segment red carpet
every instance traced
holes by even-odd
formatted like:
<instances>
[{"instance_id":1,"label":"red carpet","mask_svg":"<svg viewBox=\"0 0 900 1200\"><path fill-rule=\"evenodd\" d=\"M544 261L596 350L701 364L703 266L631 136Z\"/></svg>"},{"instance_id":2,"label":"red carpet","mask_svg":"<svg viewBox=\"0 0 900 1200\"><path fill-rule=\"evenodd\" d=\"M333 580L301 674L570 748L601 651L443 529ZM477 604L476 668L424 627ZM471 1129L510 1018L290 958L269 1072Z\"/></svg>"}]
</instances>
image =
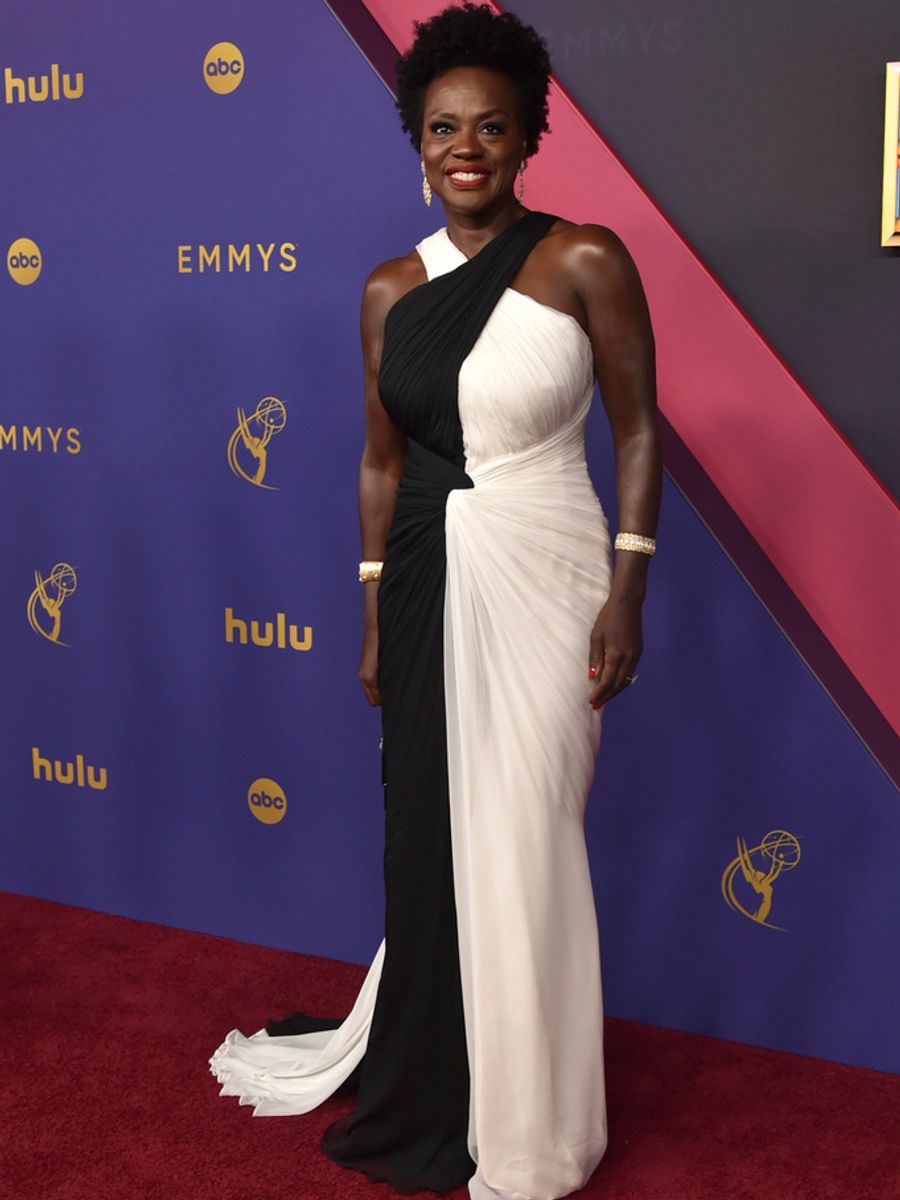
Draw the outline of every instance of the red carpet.
<instances>
[{"instance_id":1,"label":"red carpet","mask_svg":"<svg viewBox=\"0 0 900 1200\"><path fill-rule=\"evenodd\" d=\"M361 968L0 893L0 951L3 1052L0 1198L8 1200L388 1200L394 1192L335 1166L317 1151L323 1126L352 1106L352 1097L332 1100L307 1116L256 1119L233 1098L220 1097L206 1060L225 1033L235 1025L249 1034L268 1018L298 1007L330 1015L349 1010L364 972ZM900 1196L900 1077L614 1019L606 1019L610 1147L589 1187L577 1195L585 1200L891 1200ZM451 1200L466 1200L463 1188Z\"/></svg>"}]
</instances>

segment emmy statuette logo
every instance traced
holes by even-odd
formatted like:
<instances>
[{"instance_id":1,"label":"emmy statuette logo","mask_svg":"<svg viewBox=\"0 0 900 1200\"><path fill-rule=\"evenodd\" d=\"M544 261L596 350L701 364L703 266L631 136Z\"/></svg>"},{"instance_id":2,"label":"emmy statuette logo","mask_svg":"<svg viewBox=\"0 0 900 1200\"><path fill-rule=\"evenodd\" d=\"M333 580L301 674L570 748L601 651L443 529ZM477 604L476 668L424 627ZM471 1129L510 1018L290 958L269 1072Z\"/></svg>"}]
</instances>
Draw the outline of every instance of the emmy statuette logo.
<instances>
[{"instance_id":1,"label":"emmy statuette logo","mask_svg":"<svg viewBox=\"0 0 900 1200\"><path fill-rule=\"evenodd\" d=\"M10 277L17 283L23 286L27 286L35 282L41 273L42 261L40 250L33 240L23 237L15 240L10 246L7 253L7 266Z\"/></svg>"},{"instance_id":2,"label":"emmy statuette logo","mask_svg":"<svg viewBox=\"0 0 900 1200\"><path fill-rule=\"evenodd\" d=\"M37 746L32 746L32 766L34 779L76 786L82 788L86 786L95 790L106 790L108 781L106 768L97 768L85 763L83 754L77 754L74 762L70 761L64 763L60 760L53 760L52 765L50 759L42 757Z\"/></svg>"},{"instance_id":3,"label":"emmy statuette logo","mask_svg":"<svg viewBox=\"0 0 900 1200\"><path fill-rule=\"evenodd\" d=\"M253 781L248 790L247 800L250 811L258 821L269 826L281 821L285 817L287 804L285 792L278 783L268 778L262 777Z\"/></svg>"},{"instance_id":4,"label":"emmy statuette logo","mask_svg":"<svg viewBox=\"0 0 900 1200\"><path fill-rule=\"evenodd\" d=\"M26 608L29 626L38 634L57 645L70 645L60 640L61 610L64 601L76 590L77 578L74 568L67 563L57 563L45 579L38 570L35 570L35 586L29 595Z\"/></svg>"},{"instance_id":5,"label":"emmy statuette logo","mask_svg":"<svg viewBox=\"0 0 900 1200\"><path fill-rule=\"evenodd\" d=\"M272 438L285 428L287 417L284 403L276 397L270 396L262 398L249 419L241 406L237 407L237 424L229 439L227 450L228 464L234 474L254 485L269 490L278 490L274 486L264 482L268 463L268 446ZM243 464L238 448L242 448Z\"/></svg>"},{"instance_id":6,"label":"emmy statuette logo","mask_svg":"<svg viewBox=\"0 0 900 1200\"><path fill-rule=\"evenodd\" d=\"M82 97L84 90L84 72L74 72L74 80L68 72L61 73L59 64L53 63L50 68L50 73L37 76L31 75L26 79L15 75L10 67L4 68L4 101L8 105L30 102L57 101L61 99L76 99Z\"/></svg>"},{"instance_id":7,"label":"emmy statuette logo","mask_svg":"<svg viewBox=\"0 0 900 1200\"><path fill-rule=\"evenodd\" d=\"M203 77L206 84L214 93L222 95L231 93L240 85L244 76L244 58L239 48L230 42L223 41L215 44L208 50L203 63Z\"/></svg>"},{"instance_id":8,"label":"emmy statuette logo","mask_svg":"<svg viewBox=\"0 0 900 1200\"><path fill-rule=\"evenodd\" d=\"M767 920L772 906L774 885L782 872L793 870L799 863L801 852L799 841L795 835L783 830L772 830L766 834L758 845L748 849L745 838L737 837L737 855L728 863L721 880L722 895L729 907L755 922L768 928L786 931L786 929ZM735 891L734 884L739 872L759 899L753 911L742 903Z\"/></svg>"}]
</instances>

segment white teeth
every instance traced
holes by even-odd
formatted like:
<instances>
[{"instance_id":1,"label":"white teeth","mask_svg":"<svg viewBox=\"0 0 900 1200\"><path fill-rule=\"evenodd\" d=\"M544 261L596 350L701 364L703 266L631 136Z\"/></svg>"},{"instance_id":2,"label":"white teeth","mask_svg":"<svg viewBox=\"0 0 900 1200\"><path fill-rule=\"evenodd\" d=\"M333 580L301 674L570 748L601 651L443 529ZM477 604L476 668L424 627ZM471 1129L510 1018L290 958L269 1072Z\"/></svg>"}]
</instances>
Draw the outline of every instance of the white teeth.
<instances>
[{"instance_id":1,"label":"white teeth","mask_svg":"<svg viewBox=\"0 0 900 1200\"><path fill-rule=\"evenodd\" d=\"M452 172L453 177L457 179L467 180L469 181L479 179L486 177L486 173L480 172L472 173L455 171L457 172Z\"/></svg>"}]
</instances>

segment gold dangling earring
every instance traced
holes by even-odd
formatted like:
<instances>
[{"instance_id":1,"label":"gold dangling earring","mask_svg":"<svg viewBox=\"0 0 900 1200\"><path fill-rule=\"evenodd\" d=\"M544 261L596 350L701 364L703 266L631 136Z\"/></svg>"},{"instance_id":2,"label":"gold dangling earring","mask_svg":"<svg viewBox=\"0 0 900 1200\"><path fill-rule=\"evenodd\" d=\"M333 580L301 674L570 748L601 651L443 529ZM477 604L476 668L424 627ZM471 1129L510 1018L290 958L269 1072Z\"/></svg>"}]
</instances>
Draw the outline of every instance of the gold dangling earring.
<instances>
[{"instance_id":1,"label":"gold dangling earring","mask_svg":"<svg viewBox=\"0 0 900 1200\"><path fill-rule=\"evenodd\" d=\"M524 195L524 172L526 165L524 158L520 164L519 173L520 171L519 185L517 191L517 197L520 203Z\"/></svg>"},{"instance_id":2,"label":"gold dangling earring","mask_svg":"<svg viewBox=\"0 0 900 1200\"><path fill-rule=\"evenodd\" d=\"M427 179L424 158L421 161L421 168L423 177L422 184L422 188L424 200L427 206L431 206L432 194L432 189Z\"/></svg>"}]
</instances>

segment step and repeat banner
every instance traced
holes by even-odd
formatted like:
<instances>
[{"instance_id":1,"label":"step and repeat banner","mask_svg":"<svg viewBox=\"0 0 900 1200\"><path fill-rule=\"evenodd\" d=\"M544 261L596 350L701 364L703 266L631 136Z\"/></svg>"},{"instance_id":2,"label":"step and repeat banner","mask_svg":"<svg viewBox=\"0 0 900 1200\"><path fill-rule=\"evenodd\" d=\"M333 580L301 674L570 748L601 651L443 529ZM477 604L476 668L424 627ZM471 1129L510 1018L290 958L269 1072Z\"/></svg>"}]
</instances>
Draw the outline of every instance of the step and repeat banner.
<instances>
[{"instance_id":1,"label":"step and repeat banner","mask_svg":"<svg viewBox=\"0 0 900 1200\"><path fill-rule=\"evenodd\" d=\"M423 206L418 159L400 128L392 97L330 10L321 1L155 5L91 0L76 11L63 2L8 5L0 19L0 152L3 156L0 447L2 578L0 582L0 888L222 936L368 963L381 939L383 816L378 712L368 707L356 677L362 629L356 484L364 431L358 305L367 273L445 223L441 210ZM641 682L609 706L588 819L609 1013L890 1069L900 1068L893 1013L897 998L894 936L900 813L893 790L682 497L668 481L647 603ZM615 483L609 435L599 400L590 422L590 465L614 528Z\"/></svg>"}]
</instances>

